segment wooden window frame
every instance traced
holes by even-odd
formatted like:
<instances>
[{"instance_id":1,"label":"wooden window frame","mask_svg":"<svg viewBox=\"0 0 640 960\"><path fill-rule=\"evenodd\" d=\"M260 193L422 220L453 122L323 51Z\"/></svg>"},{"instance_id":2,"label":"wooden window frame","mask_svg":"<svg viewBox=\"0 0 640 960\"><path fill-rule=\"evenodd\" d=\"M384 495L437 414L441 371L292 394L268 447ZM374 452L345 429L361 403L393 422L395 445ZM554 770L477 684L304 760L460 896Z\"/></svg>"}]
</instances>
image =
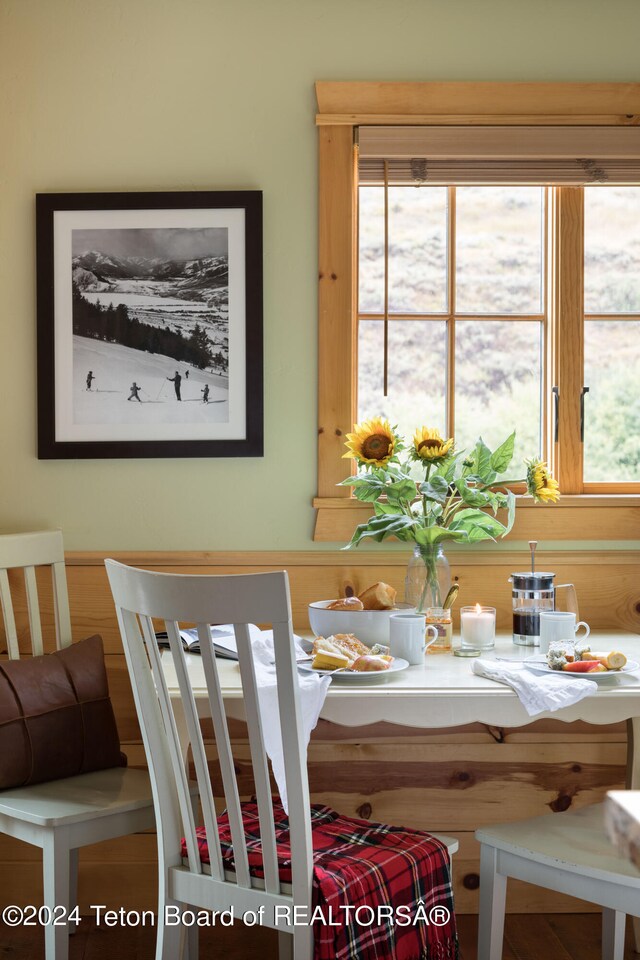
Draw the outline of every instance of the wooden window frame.
<instances>
[{"instance_id":1,"label":"wooden window frame","mask_svg":"<svg viewBox=\"0 0 640 960\"><path fill-rule=\"evenodd\" d=\"M312 502L317 511L314 540L348 541L356 524L370 516L370 506L353 500L350 488L337 486L350 469L343 458L345 437L356 418L357 306L357 194L353 129L361 124L390 125L497 124L520 125L636 125L640 123L640 83L370 83L317 82L319 155L318 495ZM549 367L561 388L558 430L559 443L554 445L553 466L564 494L559 504L540 506L525 498L520 503L512 539L640 539L640 496L635 485L616 485L617 492L582 493L582 451L578 429L581 382L577 383L578 363L569 363L570 351L583 352L583 284L577 285L570 264L583 255L583 230L558 230L562 216L581 223L582 189L564 186L555 191L555 207L551 218L552 242L549 269L553 275ZM603 490L602 485L588 485L590 490ZM562 325L552 319L562 314Z\"/></svg>"}]
</instances>

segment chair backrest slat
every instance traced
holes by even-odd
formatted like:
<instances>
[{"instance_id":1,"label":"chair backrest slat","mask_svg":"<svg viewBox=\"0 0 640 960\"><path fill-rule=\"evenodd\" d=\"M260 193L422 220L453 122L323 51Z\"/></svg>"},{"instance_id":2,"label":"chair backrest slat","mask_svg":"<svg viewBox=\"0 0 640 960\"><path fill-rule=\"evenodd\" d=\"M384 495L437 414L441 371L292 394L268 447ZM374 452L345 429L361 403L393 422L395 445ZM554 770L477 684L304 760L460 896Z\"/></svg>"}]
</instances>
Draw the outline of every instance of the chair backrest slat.
<instances>
[{"instance_id":1,"label":"chair backrest slat","mask_svg":"<svg viewBox=\"0 0 640 960\"><path fill-rule=\"evenodd\" d=\"M198 633L207 689L209 708L212 720L225 799L228 812L234 847L234 856L238 881L243 886L250 886L247 848L243 829L239 795L227 722L221 690L218 670L209 625L198 624ZM215 838L214 850L222 871L222 857L218 832L215 828L213 834ZM207 834L208 840L211 835L207 826Z\"/></svg>"},{"instance_id":2,"label":"chair backrest slat","mask_svg":"<svg viewBox=\"0 0 640 960\"><path fill-rule=\"evenodd\" d=\"M55 626L58 650L71 645L72 637L70 610L65 565L64 560L52 564L52 574Z\"/></svg>"},{"instance_id":3,"label":"chair backrest slat","mask_svg":"<svg viewBox=\"0 0 640 960\"><path fill-rule=\"evenodd\" d=\"M292 631L290 620L288 624L274 624L274 648L278 681L278 700L284 759L285 777L287 787L291 848L296 850L296 856L292 858L292 882L294 903L299 902L306 903L312 901L313 855L311 831L307 827L307 813L310 807L310 801L306 761L306 742L303 734L301 710L298 692L295 652L290 641Z\"/></svg>"},{"instance_id":4,"label":"chair backrest slat","mask_svg":"<svg viewBox=\"0 0 640 960\"><path fill-rule=\"evenodd\" d=\"M212 874L223 880L223 868L216 822L216 812L211 788L209 772L203 737L199 722L197 709L186 666L184 650L179 632L178 624L174 622L164 622L169 639L171 652L181 695L181 704L184 714L191 747L208 845L213 847L210 852ZM189 866L192 871L200 872L192 863L190 858ZM250 886L247 867L245 886ZM194 834L194 844L198 845Z\"/></svg>"},{"instance_id":5,"label":"chair backrest slat","mask_svg":"<svg viewBox=\"0 0 640 960\"><path fill-rule=\"evenodd\" d=\"M6 569L0 569L0 595L9 659L18 659L20 655L12 598L8 574Z\"/></svg>"},{"instance_id":6,"label":"chair backrest slat","mask_svg":"<svg viewBox=\"0 0 640 960\"><path fill-rule=\"evenodd\" d=\"M32 565L24 567L24 575L31 640L32 650L34 656L41 656L44 652L43 647L43 643L37 583L35 569Z\"/></svg>"},{"instance_id":7,"label":"chair backrest slat","mask_svg":"<svg viewBox=\"0 0 640 960\"><path fill-rule=\"evenodd\" d=\"M170 820L179 808L191 867L198 857L189 814L183 758L163 667L174 670L193 754L211 861L212 883L221 871L221 852L215 837L218 826L198 716L198 706L190 685L186 656L178 632L178 624L197 623L202 662L224 790L235 863L236 885L254 885L247 868L247 848L239 789L209 624L227 622L234 624L259 815L266 892L282 895L278 877L274 817L259 700L249 623L270 623L274 629L279 717L282 725L290 816L294 887L305 897L291 902L310 904L313 866L305 742L302 725L286 572L229 576L177 575L138 570L107 559L106 564L124 644L133 684L138 685L136 703L157 798L157 817L163 836L160 849L165 851L165 862L176 862L180 841ZM160 654L153 632L151 617L166 623L171 651ZM141 656L142 637L133 624L141 623L147 651ZM144 664L149 677L141 683ZM155 712L145 702L155 700ZM167 832L162 829L164 820L171 825ZM158 750L158 738L166 742Z\"/></svg>"},{"instance_id":8,"label":"chair backrest slat","mask_svg":"<svg viewBox=\"0 0 640 960\"><path fill-rule=\"evenodd\" d=\"M43 633L38 592L37 568L46 566L51 568L56 649L68 646L71 642L71 625L66 577L63 541L61 531L43 531L23 534L9 534L0 536L0 596L9 655L11 659L18 659L20 654L14 607L11 594L11 581L8 570L22 571L24 582L32 652L35 657L44 653Z\"/></svg>"},{"instance_id":9,"label":"chair backrest slat","mask_svg":"<svg viewBox=\"0 0 640 960\"><path fill-rule=\"evenodd\" d=\"M190 794L187 773L181 753L173 709L167 688L158 647L151 617L141 615L140 620L145 647L149 660L167 742L173 780L176 789L182 826L186 843L191 872L202 873L202 865L195 832L196 828Z\"/></svg>"},{"instance_id":10,"label":"chair backrest slat","mask_svg":"<svg viewBox=\"0 0 640 960\"><path fill-rule=\"evenodd\" d=\"M123 643L125 656L130 677L134 701L140 722L141 732L149 769L157 824L159 861L161 870L168 866L178 866L181 862L181 847L182 827L177 792L165 788L173 779L172 763L169 753L169 739L165 734L159 701L139 621L135 614L116 606L116 613L121 636L131 640Z\"/></svg>"},{"instance_id":11,"label":"chair backrest slat","mask_svg":"<svg viewBox=\"0 0 640 960\"><path fill-rule=\"evenodd\" d=\"M235 630L244 695L247 726L258 808L264 873L265 877L265 889L269 892L280 893L278 873L275 831L269 774L262 727L258 689L249 631L247 625L236 625Z\"/></svg>"}]
</instances>

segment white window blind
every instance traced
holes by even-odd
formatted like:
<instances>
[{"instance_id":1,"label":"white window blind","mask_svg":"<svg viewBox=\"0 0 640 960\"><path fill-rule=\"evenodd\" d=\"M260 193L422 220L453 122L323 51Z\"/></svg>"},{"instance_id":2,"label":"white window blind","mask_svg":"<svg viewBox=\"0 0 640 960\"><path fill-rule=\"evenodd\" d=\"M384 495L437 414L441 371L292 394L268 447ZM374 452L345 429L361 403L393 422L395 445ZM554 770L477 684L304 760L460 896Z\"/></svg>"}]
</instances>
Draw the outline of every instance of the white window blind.
<instances>
[{"instance_id":1,"label":"white window blind","mask_svg":"<svg viewBox=\"0 0 640 960\"><path fill-rule=\"evenodd\" d=\"M617 184L640 182L640 127L579 126L361 126L357 130L359 180L361 184L384 184L386 160L388 184L428 184L437 185L480 184L581 185L598 183Z\"/></svg>"}]
</instances>

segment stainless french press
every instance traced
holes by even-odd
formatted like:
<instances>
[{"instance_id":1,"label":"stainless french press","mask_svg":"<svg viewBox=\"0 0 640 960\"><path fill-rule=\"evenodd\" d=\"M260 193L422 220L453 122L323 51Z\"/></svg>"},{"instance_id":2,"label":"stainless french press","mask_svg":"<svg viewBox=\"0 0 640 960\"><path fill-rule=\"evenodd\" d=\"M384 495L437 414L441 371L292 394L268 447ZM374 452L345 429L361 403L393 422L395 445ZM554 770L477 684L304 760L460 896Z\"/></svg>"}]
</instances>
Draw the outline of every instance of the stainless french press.
<instances>
[{"instance_id":1,"label":"stainless french press","mask_svg":"<svg viewBox=\"0 0 640 960\"><path fill-rule=\"evenodd\" d=\"M531 541L529 545L531 550L531 570L512 574L508 581L512 584L513 642L518 645L529 646L538 646L540 642L540 613L544 611L553 611L555 607L557 589L568 588L570 599L569 604L578 617L577 602L573 584L554 585L555 573L535 571L535 557L536 541Z\"/></svg>"}]
</instances>

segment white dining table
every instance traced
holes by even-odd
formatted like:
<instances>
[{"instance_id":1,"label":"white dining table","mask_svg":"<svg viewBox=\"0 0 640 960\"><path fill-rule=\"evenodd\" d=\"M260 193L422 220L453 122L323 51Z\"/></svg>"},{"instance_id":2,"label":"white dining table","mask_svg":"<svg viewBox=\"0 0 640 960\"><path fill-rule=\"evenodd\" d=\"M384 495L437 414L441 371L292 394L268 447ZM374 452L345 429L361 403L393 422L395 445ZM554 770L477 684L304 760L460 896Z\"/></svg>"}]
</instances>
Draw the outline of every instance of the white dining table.
<instances>
[{"instance_id":1,"label":"white dining table","mask_svg":"<svg viewBox=\"0 0 640 960\"><path fill-rule=\"evenodd\" d=\"M476 722L499 727L520 727L547 717L567 722L580 720L594 725L630 721L629 753L630 787L640 787L640 670L632 673L612 673L599 681L596 693L567 708L530 717L512 688L472 673L472 659L442 653L425 656L424 662L388 676L366 674L367 680L334 679L329 687L320 717L343 726L362 726L382 721L402 725L427 729L454 727ZM227 715L237 719L245 719L239 668L236 661L218 659L218 669ZM593 632L590 639L592 650L621 650L631 660L640 661L640 635L620 632ZM186 656L190 681L201 716L208 714L206 687L201 658L194 653ZM536 652L536 648L513 645L510 633L497 636L495 648L483 655L489 658L525 659ZM170 655L163 653L163 666L170 696L179 700L178 684ZM178 712L176 719L186 749L186 733Z\"/></svg>"}]
</instances>

